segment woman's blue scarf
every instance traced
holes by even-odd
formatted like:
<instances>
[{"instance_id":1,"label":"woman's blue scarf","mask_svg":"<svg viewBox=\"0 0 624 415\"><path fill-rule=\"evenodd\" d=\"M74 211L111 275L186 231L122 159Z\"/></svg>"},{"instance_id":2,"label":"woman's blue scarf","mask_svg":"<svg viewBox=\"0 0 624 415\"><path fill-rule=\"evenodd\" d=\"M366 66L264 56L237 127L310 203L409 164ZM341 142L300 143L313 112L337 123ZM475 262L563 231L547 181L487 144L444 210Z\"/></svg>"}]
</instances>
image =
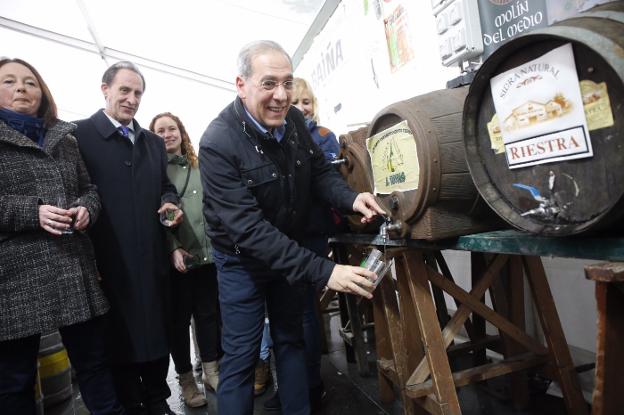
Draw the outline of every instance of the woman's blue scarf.
<instances>
[{"instance_id":1,"label":"woman's blue scarf","mask_svg":"<svg viewBox=\"0 0 624 415\"><path fill-rule=\"evenodd\" d=\"M0 108L0 120L4 121L7 125L28 137L36 143L39 147L43 146L46 130L44 127L44 123L43 119L12 111L5 108Z\"/></svg>"}]
</instances>

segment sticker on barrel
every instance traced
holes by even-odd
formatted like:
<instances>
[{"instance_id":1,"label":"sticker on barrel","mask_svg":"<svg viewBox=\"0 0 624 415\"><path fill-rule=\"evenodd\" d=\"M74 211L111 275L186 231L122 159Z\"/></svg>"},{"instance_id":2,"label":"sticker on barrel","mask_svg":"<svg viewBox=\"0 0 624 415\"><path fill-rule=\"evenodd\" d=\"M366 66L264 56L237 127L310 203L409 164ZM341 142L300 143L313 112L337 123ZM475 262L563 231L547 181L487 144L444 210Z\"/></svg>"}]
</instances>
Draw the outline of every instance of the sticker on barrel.
<instances>
[{"instance_id":1,"label":"sticker on barrel","mask_svg":"<svg viewBox=\"0 0 624 415\"><path fill-rule=\"evenodd\" d=\"M419 175L420 171L418 161L416 143L406 120L397 124L366 139L366 145L371 161L374 185L374 193L379 194L389 194L395 191L406 191L418 189Z\"/></svg>"},{"instance_id":2,"label":"sticker on barrel","mask_svg":"<svg viewBox=\"0 0 624 415\"><path fill-rule=\"evenodd\" d=\"M570 160L594 156L587 125L581 93L573 55L572 45L568 43L553 50L535 59L500 74L490 80L492 94L495 108L499 118L499 129L502 136L508 165L512 169L548 163Z\"/></svg>"}]
</instances>

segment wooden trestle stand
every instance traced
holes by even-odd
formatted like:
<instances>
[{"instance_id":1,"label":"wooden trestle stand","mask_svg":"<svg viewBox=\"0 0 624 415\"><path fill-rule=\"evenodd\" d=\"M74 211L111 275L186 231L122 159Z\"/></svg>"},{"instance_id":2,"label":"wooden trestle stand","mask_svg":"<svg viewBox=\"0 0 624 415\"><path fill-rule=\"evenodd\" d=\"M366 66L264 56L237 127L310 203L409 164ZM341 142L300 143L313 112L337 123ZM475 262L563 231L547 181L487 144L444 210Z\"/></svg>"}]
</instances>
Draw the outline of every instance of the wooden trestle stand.
<instances>
[{"instance_id":1,"label":"wooden trestle stand","mask_svg":"<svg viewBox=\"0 0 624 415\"><path fill-rule=\"evenodd\" d=\"M595 280L595 291L598 314L598 324L596 350L596 361L595 384L592 402L592 415L607 415L621 413L624 407L624 380L622 376L622 370L624 370L624 262L591 265L584 268L587 279Z\"/></svg>"},{"instance_id":2,"label":"wooden trestle stand","mask_svg":"<svg viewBox=\"0 0 624 415\"><path fill-rule=\"evenodd\" d=\"M533 245L514 247L491 243L481 252L472 249L470 236L448 245L414 241L409 244L396 243L386 247L386 257L395 259L396 281L387 275L374 293L373 303L380 400L384 402L394 402L396 389L400 395L404 414L462 414L456 388L507 374L511 374L511 393L516 407L528 405L528 388L526 370L534 368L559 383L568 414L588 414L588 406L583 398L575 369L540 257L540 239L536 238ZM468 293L454 282L439 249L471 249L472 287ZM334 253L338 262L358 264L364 247L381 244L376 236L353 235L334 238ZM525 333L524 289L523 275L526 277L544 336L544 343ZM476 366L464 370L452 371L448 355L471 351ZM457 305L452 317L448 315L442 291L451 296ZM501 236L513 245L519 242L513 240L514 231L499 231L480 235ZM496 351L504 357L502 361L487 363L485 349ZM485 320L498 328L499 336L485 335ZM463 326L470 340L456 344L456 336ZM575 256L573 252L560 252L555 249L550 255ZM488 290L493 308L488 307L483 299Z\"/></svg>"}]
</instances>

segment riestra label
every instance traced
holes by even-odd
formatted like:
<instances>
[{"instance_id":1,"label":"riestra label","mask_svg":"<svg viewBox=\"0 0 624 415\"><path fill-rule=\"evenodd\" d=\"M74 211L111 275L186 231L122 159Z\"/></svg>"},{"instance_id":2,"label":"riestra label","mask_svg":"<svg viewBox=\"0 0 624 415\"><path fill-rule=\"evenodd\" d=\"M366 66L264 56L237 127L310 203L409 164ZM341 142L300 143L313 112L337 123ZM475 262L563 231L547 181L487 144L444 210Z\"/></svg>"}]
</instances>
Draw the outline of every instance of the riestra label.
<instances>
[{"instance_id":1,"label":"riestra label","mask_svg":"<svg viewBox=\"0 0 624 415\"><path fill-rule=\"evenodd\" d=\"M510 169L514 168L592 156L593 152L588 133L588 128L575 65L572 47L569 43L556 48L541 56L493 77L490 82L492 95L498 119L498 128L492 127L492 131L500 131Z\"/></svg>"},{"instance_id":2,"label":"riestra label","mask_svg":"<svg viewBox=\"0 0 624 415\"><path fill-rule=\"evenodd\" d=\"M589 146L589 141L582 126L578 126L569 129L556 132L511 143L505 145L505 150L509 167L512 169L546 163L587 157L591 150Z\"/></svg>"}]
</instances>

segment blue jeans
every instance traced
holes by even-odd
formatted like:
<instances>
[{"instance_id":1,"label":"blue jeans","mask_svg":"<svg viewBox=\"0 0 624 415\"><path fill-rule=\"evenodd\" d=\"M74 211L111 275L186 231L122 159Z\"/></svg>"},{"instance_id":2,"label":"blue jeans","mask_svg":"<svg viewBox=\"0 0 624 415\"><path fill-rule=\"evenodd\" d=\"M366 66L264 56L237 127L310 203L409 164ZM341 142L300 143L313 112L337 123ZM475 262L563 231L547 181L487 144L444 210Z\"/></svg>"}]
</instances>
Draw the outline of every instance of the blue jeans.
<instances>
[{"instance_id":1,"label":"blue jeans","mask_svg":"<svg viewBox=\"0 0 624 415\"><path fill-rule=\"evenodd\" d=\"M102 316L85 322L59 328L62 338L72 365L76 370L77 378L84 403L93 415L126 414L117 399L102 336ZM2 414L11 415L28 415L35 414L34 388L36 376L40 335L36 334L28 337L0 342L0 407Z\"/></svg>"},{"instance_id":2,"label":"blue jeans","mask_svg":"<svg viewBox=\"0 0 624 415\"><path fill-rule=\"evenodd\" d=\"M254 370L258 359L265 317L265 303L270 321L270 328L276 360L277 373L280 384L280 397L283 415L308 415L310 411L308 399L300 399L308 394L308 389L302 323L304 286L300 284L289 285L284 276L271 271L264 265L238 255L227 255L214 249L213 254L218 273L219 295L223 324L222 343L224 355L220 365L220 380L218 390L218 413L232 415L251 415L253 411L253 394Z\"/></svg>"},{"instance_id":3,"label":"blue jeans","mask_svg":"<svg viewBox=\"0 0 624 415\"><path fill-rule=\"evenodd\" d=\"M270 354L270 349L274 346L270 334L270 325L268 319L265 319L261 342L260 354L259 355L260 359L265 361L269 358Z\"/></svg>"}]
</instances>

